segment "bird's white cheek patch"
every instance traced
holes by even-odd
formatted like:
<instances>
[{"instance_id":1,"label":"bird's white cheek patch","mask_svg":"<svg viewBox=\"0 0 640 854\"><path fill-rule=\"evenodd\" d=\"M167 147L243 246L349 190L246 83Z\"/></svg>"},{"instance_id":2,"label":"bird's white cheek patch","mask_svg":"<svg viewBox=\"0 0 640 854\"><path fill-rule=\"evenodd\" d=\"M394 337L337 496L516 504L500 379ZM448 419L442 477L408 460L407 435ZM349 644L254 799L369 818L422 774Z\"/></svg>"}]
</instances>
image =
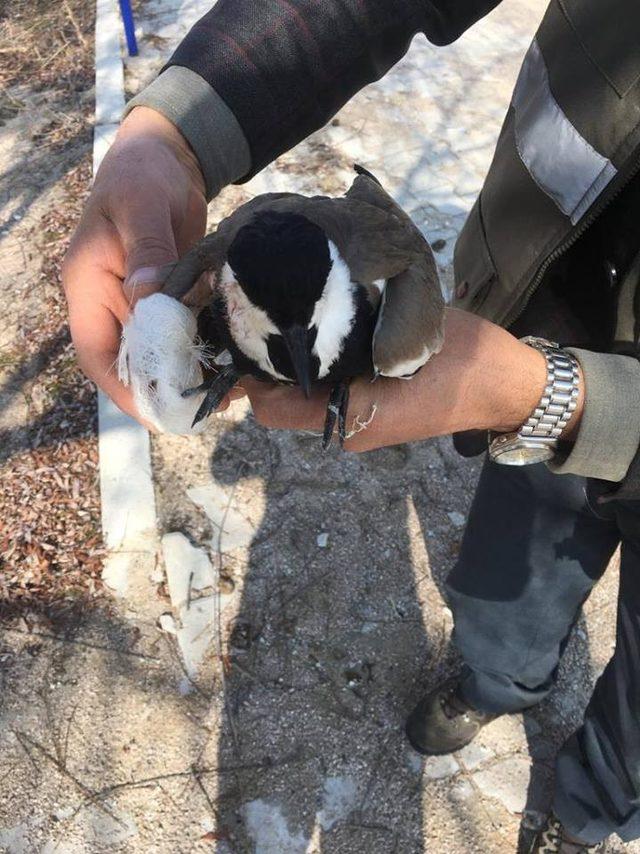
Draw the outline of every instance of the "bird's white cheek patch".
<instances>
[{"instance_id":1,"label":"bird's white cheek patch","mask_svg":"<svg viewBox=\"0 0 640 854\"><path fill-rule=\"evenodd\" d=\"M245 356L254 362L264 371L275 379L288 381L288 378L279 373L274 367L268 354L267 341L270 335L280 335L279 331L263 310L252 304L238 283L228 262L223 268L220 279L219 288L225 302L230 333L235 343Z\"/></svg>"},{"instance_id":2,"label":"bird's white cheek patch","mask_svg":"<svg viewBox=\"0 0 640 854\"><path fill-rule=\"evenodd\" d=\"M349 335L354 324L356 307L354 297L354 291L349 269L333 243L329 242L332 266L321 298L317 301L309 327L316 327L317 333L313 351L320 361L318 376L321 379L327 375L332 365L340 356L345 338Z\"/></svg>"}]
</instances>

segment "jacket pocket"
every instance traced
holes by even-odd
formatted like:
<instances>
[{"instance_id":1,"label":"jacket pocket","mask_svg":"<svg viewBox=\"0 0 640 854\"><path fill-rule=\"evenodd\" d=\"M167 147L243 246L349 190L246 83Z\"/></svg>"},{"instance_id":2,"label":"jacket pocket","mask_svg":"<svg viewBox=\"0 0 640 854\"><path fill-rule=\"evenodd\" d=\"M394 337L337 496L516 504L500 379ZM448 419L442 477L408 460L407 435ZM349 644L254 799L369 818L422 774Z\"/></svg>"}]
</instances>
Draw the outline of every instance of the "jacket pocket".
<instances>
[{"instance_id":1,"label":"jacket pocket","mask_svg":"<svg viewBox=\"0 0 640 854\"><path fill-rule=\"evenodd\" d=\"M579 38L582 48L620 98L624 97L640 78L640 3L636 0L558 0L561 9Z\"/></svg>"},{"instance_id":2,"label":"jacket pocket","mask_svg":"<svg viewBox=\"0 0 640 854\"><path fill-rule=\"evenodd\" d=\"M498 277L490 254L482 219L482 195L480 195L473 207L457 240L454 252L454 272L455 284L453 305L472 311L478 311L485 300L493 284Z\"/></svg>"}]
</instances>

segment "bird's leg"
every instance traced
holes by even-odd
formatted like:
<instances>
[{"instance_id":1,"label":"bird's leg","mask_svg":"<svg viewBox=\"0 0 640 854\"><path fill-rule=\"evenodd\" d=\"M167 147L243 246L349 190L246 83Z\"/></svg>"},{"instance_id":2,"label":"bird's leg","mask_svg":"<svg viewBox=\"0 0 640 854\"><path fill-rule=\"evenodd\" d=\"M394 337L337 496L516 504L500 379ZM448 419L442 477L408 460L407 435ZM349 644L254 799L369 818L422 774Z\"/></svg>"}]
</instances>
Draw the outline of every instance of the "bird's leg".
<instances>
[{"instance_id":1,"label":"bird's leg","mask_svg":"<svg viewBox=\"0 0 640 854\"><path fill-rule=\"evenodd\" d=\"M189 397L198 393L206 392L205 396L193 419L192 427L216 409L238 381L239 374L233 365L226 365L219 370L219 372L196 387L187 389L181 393L183 397Z\"/></svg>"},{"instance_id":2,"label":"bird's leg","mask_svg":"<svg viewBox=\"0 0 640 854\"><path fill-rule=\"evenodd\" d=\"M331 390L328 403L322 442L322 448L325 452L330 446L336 422L338 426L338 439L340 447L342 448L346 437L346 418L349 399L349 380L344 380L335 384Z\"/></svg>"}]
</instances>

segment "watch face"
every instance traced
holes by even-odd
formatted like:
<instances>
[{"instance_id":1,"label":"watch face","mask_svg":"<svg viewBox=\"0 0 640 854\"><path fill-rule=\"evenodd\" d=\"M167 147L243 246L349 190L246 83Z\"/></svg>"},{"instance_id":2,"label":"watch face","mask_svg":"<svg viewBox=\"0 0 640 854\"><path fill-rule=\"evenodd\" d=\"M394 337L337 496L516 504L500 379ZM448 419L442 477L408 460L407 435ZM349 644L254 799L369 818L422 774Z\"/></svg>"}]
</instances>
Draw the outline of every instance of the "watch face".
<instances>
[{"instance_id":1,"label":"watch face","mask_svg":"<svg viewBox=\"0 0 640 854\"><path fill-rule=\"evenodd\" d=\"M495 461L501 464L520 466L528 465L547 461L553 458L554 454L553 450L548 447L513 447L499 452L495 457Z\"/></svg>"},{"instance_id":2,"label":"watch face","mask_svg":"<svg viewBox=\"0 0 640 854\"><path fill-rule=\"evenodd\" d=\"M490 450L492 459L497 463L516 466L523 466L547 461L553 458L555 454L555 447L546 443L542 443L524 439L516 433L500 435L491 443Z\"/></svg>"}]
</instances>

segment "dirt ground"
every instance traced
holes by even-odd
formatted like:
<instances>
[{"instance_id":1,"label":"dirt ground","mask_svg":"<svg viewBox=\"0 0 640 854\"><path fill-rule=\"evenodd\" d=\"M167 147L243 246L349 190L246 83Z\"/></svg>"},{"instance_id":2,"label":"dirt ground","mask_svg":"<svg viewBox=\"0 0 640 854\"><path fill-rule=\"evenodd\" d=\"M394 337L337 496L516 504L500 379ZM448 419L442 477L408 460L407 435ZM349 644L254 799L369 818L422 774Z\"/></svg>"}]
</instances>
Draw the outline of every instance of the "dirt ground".
<instances>
[{"instance_id":1,"label":"dirt ground","mask_svg":"<svg viewBox=\"0 0 640 854\"><path fill-rule=\"evenodd\" d=\"M448 438L356 456L334 453L321 458L317 436L266 431L255 424L244 403L213 419L201 437L154 437L152 451L160 536L172 534L150 575L118 597L104 592L100 581L94 396L73 367L59 307L56 265L88 184L92 90L86 71L76 93L60 107L55 77L37 90L12 81L0 128L1 304L2 512L4 563L0 568L5 610L0 646L0 848L10 854L94 852L260 854L419 854L508 854L525 844L549 804L555 750L577 726L593 684L612 652L617 578L615 563L588 603L568 647L556 691L529 715L504 718L488 727L473 746L455 756L424 761L408 748L402 732L403 720L421 694L459 664L450 643L451 616L443 596L444 579L455 561L480 464L457 457ZM486 170L517 68L544 5L534 0L508 2L453 48L436 51L421 42L387 79L357 96L333 123L244 187L232 188L211 206L211 225L249 195L271 188L338 194L348 186L354 159L373 169L439 247L438 258L445 283L451 283L451 248ZM141 57L127 61L127 89L132 94L158 69L191 20L209 5L201 0L149 0L137 6ZM91 54L91 24L72 3L64 35L80 67ZM77 131L49 149L38 136L52 112L66 115ZM189 576L185 601L178 603L180 570L189 559L205 577L199 585ZM26 541L24 520L29 509L37 513ZM607 852L640 851L612 840ZM64 218L47 237L52 212ZM32 543L52 545L33 559ZM26 457L37 474L25 476Z\"/></svg>"}]
</instances>

